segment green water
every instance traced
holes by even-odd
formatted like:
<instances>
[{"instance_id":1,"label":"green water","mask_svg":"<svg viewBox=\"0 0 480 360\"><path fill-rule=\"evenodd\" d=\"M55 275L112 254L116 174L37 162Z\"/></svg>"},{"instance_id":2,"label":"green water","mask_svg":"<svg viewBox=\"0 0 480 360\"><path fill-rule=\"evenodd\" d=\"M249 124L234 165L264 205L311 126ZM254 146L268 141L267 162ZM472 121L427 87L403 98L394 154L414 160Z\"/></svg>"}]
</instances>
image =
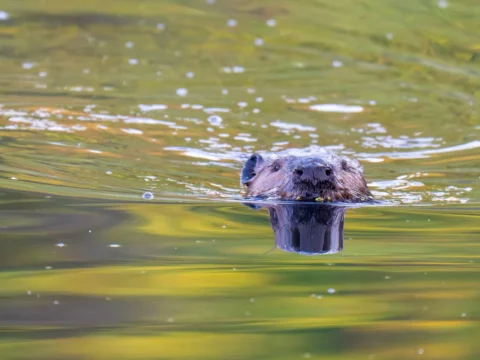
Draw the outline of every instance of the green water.
<instances>
[{"instance_id":1,"label":"green water","mask_svg":"<svg viewBox=\"0 0 480 360\"><path fill-rule=\"evenodd\" d=\"M0 8L0 359L480 359L479 201L480 169L480 4L474 0L406 1L251 1L243 0L111 1L3 0ZM302 154L314 152L319 145L356 158L363 164L371 191L386 205L351 208L345 214L343 250L332 255L306 256L277 249L267 209L254 210L242 204L238 173L247 155L255 151ZM153 199L142 199L144 192L152 192Z\"/></svg>"}]
</instances>

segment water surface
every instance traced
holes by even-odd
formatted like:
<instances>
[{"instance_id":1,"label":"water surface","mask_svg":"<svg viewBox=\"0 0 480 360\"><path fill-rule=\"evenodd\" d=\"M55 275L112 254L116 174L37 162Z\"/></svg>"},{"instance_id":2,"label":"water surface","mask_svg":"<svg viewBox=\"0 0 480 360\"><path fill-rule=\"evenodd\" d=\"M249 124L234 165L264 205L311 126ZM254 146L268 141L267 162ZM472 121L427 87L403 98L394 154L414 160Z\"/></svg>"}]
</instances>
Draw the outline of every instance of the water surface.
<instances>
[{"instance_id":1,"label":"water surface","mask_svg":"<svg viewBox=\"0 0 480 360\"><path fill-rule=\"evenodd\" d=\"M0 6L0 208L0 352L5 359L212 359L290 359L294 358L331 359L478 359L479 326L479 155L480 7L474 0L406 2L388 1L357 2L304 0L293 2L249 1L62 1L4 0ZM249 153L313 154L320 145L361 160L373 194L389 206L363 206L346 211L343 252L319 256L305 256L276 249L268 212L242 206L238 172Z\"/></svg>"}]
</instances>

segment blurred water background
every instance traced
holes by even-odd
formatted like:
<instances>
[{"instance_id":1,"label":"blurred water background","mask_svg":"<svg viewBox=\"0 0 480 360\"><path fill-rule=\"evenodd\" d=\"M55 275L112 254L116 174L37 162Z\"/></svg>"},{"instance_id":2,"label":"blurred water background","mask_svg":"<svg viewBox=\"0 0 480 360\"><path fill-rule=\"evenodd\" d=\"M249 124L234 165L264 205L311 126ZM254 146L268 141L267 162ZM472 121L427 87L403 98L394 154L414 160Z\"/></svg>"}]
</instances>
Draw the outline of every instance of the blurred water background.
<instances>
[{"instance_id":1,"label":"blurred water background","mask_svg":"<svg viewBox=\"0 0 480 360\"><path fill-rule=\"evenodd\" d=\"M113 1L3 0L0 4L0 354L3 359L467 359L480 359L479 203L480 175L480 5L477 0L371 1L279 0L129 0ZM389 206L357 207L346 212L344 250L333 255L304 256L276 249L266 209L255 211L241 204L240 170L244 160L253 151L300 154L313 153L320 146L360 159L373 194Z\"/></svg>"}]
</instances>

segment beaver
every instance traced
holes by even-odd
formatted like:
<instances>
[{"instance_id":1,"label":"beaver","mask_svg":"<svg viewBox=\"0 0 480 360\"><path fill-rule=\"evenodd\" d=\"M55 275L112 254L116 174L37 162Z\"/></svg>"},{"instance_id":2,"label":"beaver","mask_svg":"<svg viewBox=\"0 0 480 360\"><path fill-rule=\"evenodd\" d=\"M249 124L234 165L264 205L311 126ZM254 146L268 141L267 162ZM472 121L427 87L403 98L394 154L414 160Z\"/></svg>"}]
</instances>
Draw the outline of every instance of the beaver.
<instances>
[{"instance_id":1,"label":"beaver","mask_svg":"<svg viewBox=\"0 0 480 360\"><path fill-rule=\"evenodd\" d=\"M279 156L275 159L265 159L258 153L251 155L244 165L241 174L241 182L246 188L246 198L269 198L287 200L330 202L357 202L372 201L373 197L368 187L363 174L363 167L357 160L338 155L325 149L311 156Z\"/></svg>"}]
</instances>

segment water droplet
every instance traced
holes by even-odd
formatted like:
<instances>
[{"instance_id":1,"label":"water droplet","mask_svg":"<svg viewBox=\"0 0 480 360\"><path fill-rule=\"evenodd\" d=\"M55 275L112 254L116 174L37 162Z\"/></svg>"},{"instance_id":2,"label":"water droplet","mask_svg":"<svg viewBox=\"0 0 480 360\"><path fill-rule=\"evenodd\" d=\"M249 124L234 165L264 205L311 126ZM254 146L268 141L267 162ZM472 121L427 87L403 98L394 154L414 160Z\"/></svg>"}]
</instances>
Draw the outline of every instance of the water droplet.
<instances>
[{"instance_id":1,"label":"water droplet","mask_svg":"<svg viewBox=\"0 0 480 360\"><path fill-rule=\"evenodd\" d=\"M142 198L146 200L150 200L154 198L154 195L150 192L145 192L142 196Z\"/></svg>"},{"instance_id":2,"label":"water droplet","mask_svg":"<svg viewBox=\"0 0 480 360\"><path fill-rule=\"evenodd\" d=\"M336 68L342 67L343 66L343 62L337 60L333 60L335 61L332 61L332 66Z\"/></svg>"},{"instance_id":3,"label":"water droplet","mask_svg":"<svg viewBox=\"0 0 480 360\"><path fill-rule=\"evenodd\" d=\"M209 116L208 119L207 119L210 124L214 126L218 126L222 124L223 119L219 116L217 115L211 115L213 116Z\"/></svg>"},{"instance_id":4,"label":"water droplet","mask_svg":"<svg viewBox=\"0 0 480 360\"><path fill-rule=\"evenodd\" d=\"M0 21L5 21L9 19L10 17L10 16L7 12L3 11L0 11Z\"/></svg>"},{"instance_id":5,"label":"water droplet","mask_svg":"<svg viewBox=\"0 0 480 360\"><path fill-rule=\"evenodd\" d=\"M23 69L30 69L36 66L36 63L34 62L24 62L22 65Z\"/></svg>"},{"instance_id":6,"label":"water droplet","mask_svg":"<svg viewBox=\"0 0 480 360\"><path fill-rule=\"evenodd\" d=\"M257 46L263 46L264 44L264 40L261 38L256 38L254 41L254 45Z\"/></svg>"},{"instance_id":7,"label":"water droplet","mask_svg":"<svg viewBox=\"0 0 480 360\"><path fill-rule=\"evenodd\" d=\"M179 96L184 97L188 94L188 90L185 88L179 88L176 90L176 94Z\"/></svg>"},{"instance_id":8,"label":"water droplet","mask_svg":"<svg viewBox=\"0 0 480 360\"><path fill-rule=\"evenodd\" d=\"M437 5L438 5L439 8L447 8L448 6L448 2L445 0L439 0Z\"/></svg>"},{"instance_id":9,"label":"water droplet","mask_svg":"<svg viewBox=\"0 0 480 360\"><path fill-rule=\"evenodd\" d=\"M229 19L227 22L227 26L232 27L238 26L237 25L237 21L234 19Z\"/></svg>"},{"instance_id":10,"label":"water droplet","mask_svg":"<svg viewBox=\"0 0 480 360\"><path fill-rule=\"evenodd\" d=\"M276 20L274 19L268 19L266 22L267 25L271 27L277 26L276 25Z\"/></svg>"}]
</instances>

